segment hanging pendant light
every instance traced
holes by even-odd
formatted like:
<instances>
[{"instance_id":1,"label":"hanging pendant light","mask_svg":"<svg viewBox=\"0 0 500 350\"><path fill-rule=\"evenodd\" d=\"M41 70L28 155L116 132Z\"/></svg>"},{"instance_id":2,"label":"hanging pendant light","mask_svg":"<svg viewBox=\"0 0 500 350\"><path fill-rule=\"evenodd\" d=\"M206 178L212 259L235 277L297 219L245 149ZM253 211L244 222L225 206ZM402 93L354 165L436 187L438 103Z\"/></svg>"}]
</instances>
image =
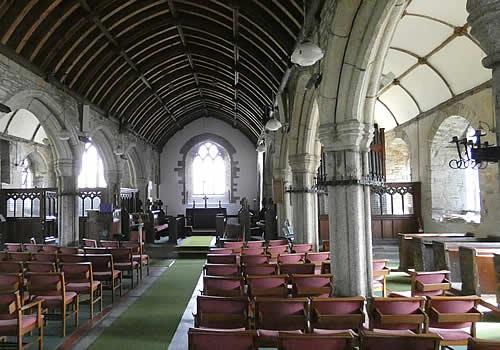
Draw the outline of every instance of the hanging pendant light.
<instances>
[{"instance_id":1,"label":"hanging pendant light","mask_svg":"<svg viewBox=\"0 0 500 350\"><path fill-rule=\"evenodd\" d=\"M279 120L275 118L275 114L273 109L270 109L269 115L270 119L267 122L265 126L266 129L270 131L275 131L279 130L282 126L282 124Z\"/></svg>"},{"instance_id":2,"label":"hanging pendant light","mask_svg":"<svg viewBox=\"0 0 500 350\"><path fill-rule=\"evenodd\" d=\"M298 44L291 56L292 63L305 67L314 65L318 61L322 59L324 55L323 50L319 46L312 42L308 40Z\"/></svg>"}]
</instances>

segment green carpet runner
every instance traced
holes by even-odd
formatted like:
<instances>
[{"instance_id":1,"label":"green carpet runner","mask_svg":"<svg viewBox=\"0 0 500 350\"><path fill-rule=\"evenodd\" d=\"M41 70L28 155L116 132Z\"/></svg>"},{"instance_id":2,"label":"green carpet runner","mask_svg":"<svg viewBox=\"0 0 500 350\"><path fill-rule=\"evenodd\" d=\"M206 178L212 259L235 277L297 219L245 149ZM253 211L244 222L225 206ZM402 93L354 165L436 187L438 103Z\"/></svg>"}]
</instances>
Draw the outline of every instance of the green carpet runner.
<instances>
[{"instance_id":1,"label":"green carpet runner","mask_svg":"<svg viewBox=\"0 0 500 350\"><path fill-rule=\"evenodd\" d=\"M177 260L170 269L164 272L150 288L98 337L96 341L89 349L94 350L105 350L116 349L123 350L134 349L163 350L167 349L180 321L199 278L205 260Z\"/></svg>"}]
</instances>

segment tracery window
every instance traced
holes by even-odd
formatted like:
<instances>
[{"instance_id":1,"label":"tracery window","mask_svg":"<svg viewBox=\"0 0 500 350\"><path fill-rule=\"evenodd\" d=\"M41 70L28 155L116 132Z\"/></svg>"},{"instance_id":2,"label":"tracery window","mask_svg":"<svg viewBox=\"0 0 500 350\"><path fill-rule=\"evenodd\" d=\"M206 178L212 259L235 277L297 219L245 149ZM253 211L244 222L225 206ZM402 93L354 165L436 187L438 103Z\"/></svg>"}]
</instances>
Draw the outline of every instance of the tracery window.
<instances>
[{"instance_id":1,"label":"tracery window","mask_svg":"<svg viewBox=\"0 0 500 350\"><path fill-rule=\"evenodd\" d=\"M78 179L78 188L85 188L108 187L104 177L104 169L103 162L95 146L91 143L86 143L84 152L82 158L82 164L80 172Z\"/></svg>"}]
</instances>

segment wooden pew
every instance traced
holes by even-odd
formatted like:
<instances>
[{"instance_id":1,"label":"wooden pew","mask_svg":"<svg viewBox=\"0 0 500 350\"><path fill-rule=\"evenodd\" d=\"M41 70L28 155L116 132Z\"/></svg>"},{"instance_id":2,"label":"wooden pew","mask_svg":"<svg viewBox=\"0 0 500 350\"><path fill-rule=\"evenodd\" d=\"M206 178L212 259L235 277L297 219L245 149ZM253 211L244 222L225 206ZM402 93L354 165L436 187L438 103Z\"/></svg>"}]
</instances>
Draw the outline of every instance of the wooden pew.
<instances>
[{"instance_id":1,"label":"wooden pew","mask_svg":"<svg viewBox=\"0 0 500 350\"><path fill-rule=\"evenodd\" d=\"M424 238L440 237L445 238L473 237L473 233L398 233L399 248L399 252L400 260L399 270L406 271L410 268L414 268L413 255L413 246L414 242L413 239L417 237Z\"/></svg>"},{"instance_id":2,"label":"wooden pew","mask_svg":"<svg viewBox=\"0 0 500 350\"><path fill-rule=\"evenodd\" d=\"M462 294L469 295L496 294L497 290L497 285L494 258L494 254L500 254L500 246L487 248L488 247L479 248L472 246L460 246L459 249L460 265L462 284Z\"/></svg>"}]
</instances>

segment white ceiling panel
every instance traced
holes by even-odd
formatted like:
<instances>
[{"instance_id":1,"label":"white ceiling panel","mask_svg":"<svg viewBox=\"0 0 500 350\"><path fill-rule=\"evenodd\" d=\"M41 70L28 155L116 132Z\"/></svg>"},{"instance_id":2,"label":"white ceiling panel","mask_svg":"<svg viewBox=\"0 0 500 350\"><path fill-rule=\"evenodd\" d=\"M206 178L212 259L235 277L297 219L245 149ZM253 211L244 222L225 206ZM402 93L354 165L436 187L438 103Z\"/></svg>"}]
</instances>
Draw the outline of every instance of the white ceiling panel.
<instances>
[{"instance_id":1,"label":"white ceiling panel","mask_svg":"<svg viewBox=\"0 0 500 350\"><path fill-rule=\"evenodd\" d=\"M456 38L430 58L429 62L441 72L452 88L455 94L463 92L473 88L491 79L491 70L484 68L481 62L486 55L476 44L466 37L462 36Z\"/></svg>"},{"instance_id":2,"label":"white ceiling panel","mask_svg":"<svg viewBox=\"0 0 500 350\"><path fill-rule=\"evenodd\" d=\"M374 117L374 121L377 125L378 123L379 128L385 128L386 130L387 131L392 129L397 126L396 122L393 117L391 113L384 105L384 104L379 101L376 101L375 106Z\"/></svg>"},{"instance_id":3,"label":"white ceiling panel","mask_svg":"<svg viewBox=\"0 0 500 350\"><path fill-rule=\"evenodd\" d=\"M389 49L388 53L386 57L384 65L383 74L387 74L391 72L396 76L399 76L416 63L417 63L417 59L414 57L406 53L393 49Z\"/></svg>"},{"instance_id":4,"label":"white ceiling panel","mask_svg":"<svg viewBox=\"0 0 500 350\"><path fill-rule=\"evenodd\" d=\"M380 100L390 109L395 116L399 124L401 124L413 118L419 114L419 110L411 98L401 87L397 86L393 86L380 96Z\"/></svg>"},{"instance_id":5,"label":"white ceiling panel","mask_svg":"<svg viewBox=\"0 0 500 350\"><path fill-rule=\"evenodd\" d=\"M453 33L453 29L443 24L426 18L414 16L404 16L399 23L392 41L391 47L401 48L415 53L419 56L425 56L449 37Z\"/></svg>"},{"instance_id":6,"label":"white ceiling panel","mask_svg":"<svg viewBox=\"0 0 500 350\"><path fill-rule=\"evenodd\" d=\"M407 12L421 14L435 18L449 23L455 26L463 26L467 21L466 0L413 0L407 8Z\"/></svg>"},{"instance_id":7,"label":"white ceiling panel","mask_svg":"<svg viewBox=\"0 0 500 350\"><path fill-rule=\"evenodd\" d=\"M452 96L444 81L427 65L421 65L414 70L401 81L401 83L412 95L416 100L422 111L426 111L447 100L452 97Z\"/></svg>"}]
</instances>

